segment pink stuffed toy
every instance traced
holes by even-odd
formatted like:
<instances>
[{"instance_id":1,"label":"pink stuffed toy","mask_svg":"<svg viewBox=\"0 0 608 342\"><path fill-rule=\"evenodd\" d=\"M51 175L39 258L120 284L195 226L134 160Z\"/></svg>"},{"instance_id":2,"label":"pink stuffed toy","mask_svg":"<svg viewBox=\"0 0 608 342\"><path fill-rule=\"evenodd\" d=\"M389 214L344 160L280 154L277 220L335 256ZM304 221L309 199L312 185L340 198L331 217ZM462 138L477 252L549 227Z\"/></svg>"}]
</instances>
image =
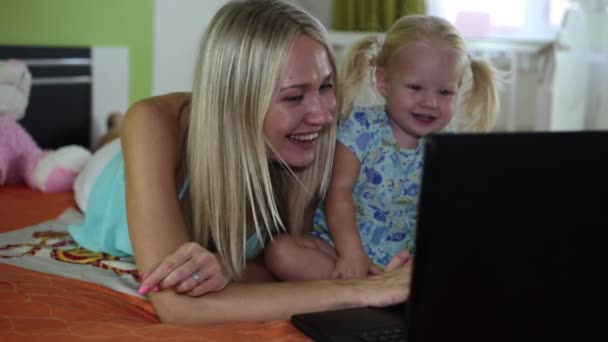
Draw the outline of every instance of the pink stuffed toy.
<instances>
[{"instance_id":1,"label":"pink stuffed toy","mask_svg":"<svg viewBox=\"0 0 608 342\"><path fill-rule=\"evenodd\" d=\"M42 150L22 126L16 121L23 117L28 103L31 84L31 74L24 63L16 60L11 60L7 62L0 62L0 186L24 183L31 188L46 192L56 192L71 191L76 177L91 156L90 152L81 146L71 145L54 150Z\"/></svg>"}]
</instances>

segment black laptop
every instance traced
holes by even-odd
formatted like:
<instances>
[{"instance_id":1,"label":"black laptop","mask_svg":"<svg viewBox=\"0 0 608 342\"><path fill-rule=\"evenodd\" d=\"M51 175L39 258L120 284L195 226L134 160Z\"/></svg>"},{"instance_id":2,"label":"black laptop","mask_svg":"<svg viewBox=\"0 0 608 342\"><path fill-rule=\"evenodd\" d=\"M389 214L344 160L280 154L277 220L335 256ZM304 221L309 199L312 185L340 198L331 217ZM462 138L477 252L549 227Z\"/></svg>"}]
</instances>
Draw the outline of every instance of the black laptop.
<instances>
[{"instance_id":1,"label":"black laptop","mask_svg":"<svg viewBox=\"0 0 608 342\"><path fill-rule=\"evenodd\" d=\"M390 308L361 308L294 315L291 322L303 332L316 341L374 341L374 334L384 333L402 341L516 341L532 339L539 341L608 341L608 132L579 132L511 133L434 135L427 139L422 182L411 294L407 305Z\"/></svg>"}]
</instances>

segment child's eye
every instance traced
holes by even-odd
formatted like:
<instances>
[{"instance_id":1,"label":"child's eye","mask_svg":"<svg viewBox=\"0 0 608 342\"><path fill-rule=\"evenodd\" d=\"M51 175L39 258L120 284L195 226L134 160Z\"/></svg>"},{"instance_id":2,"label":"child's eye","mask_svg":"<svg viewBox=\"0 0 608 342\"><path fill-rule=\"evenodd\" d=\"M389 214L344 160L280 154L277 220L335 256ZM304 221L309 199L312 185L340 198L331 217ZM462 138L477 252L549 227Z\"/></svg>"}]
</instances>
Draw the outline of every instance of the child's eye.
<instances>
[{"instance_id":1,"label":"child's eye","mask_svg":"<svg viewBox=\"0 0 608 342\"><path fill-rule=\"evenodd\" d=\"M423 88L419 85L415 84L408 84L405 86L409 89L416 91L419 91Z\"/></svg>"},{"instance_id":2,"label":"child's eye","mask_svg":"<svg viewBox=\"0 0 608 342\"><path fill-rule=\"evenodd\" d=\"M441 89L439 92L440 95L445 96L449 96L454 94L454 92L448 89Z\"/></svg>"}]
</instances>

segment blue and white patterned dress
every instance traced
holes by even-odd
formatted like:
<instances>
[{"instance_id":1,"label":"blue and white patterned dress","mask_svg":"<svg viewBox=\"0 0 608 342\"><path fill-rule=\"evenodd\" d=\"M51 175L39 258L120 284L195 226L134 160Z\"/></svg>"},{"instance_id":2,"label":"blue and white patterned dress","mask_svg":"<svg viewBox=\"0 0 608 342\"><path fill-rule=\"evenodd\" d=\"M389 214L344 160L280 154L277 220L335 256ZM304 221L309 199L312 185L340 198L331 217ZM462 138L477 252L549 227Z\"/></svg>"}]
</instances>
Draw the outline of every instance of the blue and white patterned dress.
<instances>
[{"instance_id":1,"label":"blue and white patterned dress","mask_svg":"<svg viewBox=\"0 0 608 342\"><path fill-rule=\"evenodd\" d=\"M353 192L353 198L356 210L356 220L364 248L372 261L381 266L386 266L393 256L402 249L407 249L413 252L417 209L423 163L423 143L421 139L416 149L401 148L395 140L384 105L373 107L355 107L348 117L339 125L338 140L353 152L361 163L359 176ZM313 235L321 237L332 243L322 205L315 212Z\"/></svg>"}]
</instances>

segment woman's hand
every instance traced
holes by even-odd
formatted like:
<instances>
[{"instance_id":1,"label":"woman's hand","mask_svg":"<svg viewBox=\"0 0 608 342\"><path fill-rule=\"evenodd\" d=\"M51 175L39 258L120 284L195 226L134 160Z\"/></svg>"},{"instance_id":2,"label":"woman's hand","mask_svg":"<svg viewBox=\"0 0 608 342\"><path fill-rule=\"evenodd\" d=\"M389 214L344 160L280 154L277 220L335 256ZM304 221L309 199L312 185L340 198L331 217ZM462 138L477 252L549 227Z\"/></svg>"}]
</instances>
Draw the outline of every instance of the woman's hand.
<instances>
[{"instance_id":1,"label":"woman's hand","mask_svg":"<svg viewBox=\"0 0 608 342\"><path fill-rule=\"evenodd\" d=\"M189 242L184 244L174 253L168 256L155 268L151 272L143 273L141 277L143 283L139 289L140 294L145 294L150 291L157 292L163 290L172 288L175 292L195 297L201 296L207 293L220 291L228 284L229 280L225 275L216 255L194 242Z\"/></svg>"},{"instance_id":2,"label":"woman's hand","mask_svg":"<svg viewBox=\"0 0 608 342\"><path fill-rule=\"evenodd\" d=\"M366 278L366 279L357 281L355 287L359 292L365 306L371 306L382 307L400 303L405 301L409 298L412 267L413 262L409 254L405 249L393 257L387 266L385 272L381 274Z\"/></svg>"}]
</instances>

